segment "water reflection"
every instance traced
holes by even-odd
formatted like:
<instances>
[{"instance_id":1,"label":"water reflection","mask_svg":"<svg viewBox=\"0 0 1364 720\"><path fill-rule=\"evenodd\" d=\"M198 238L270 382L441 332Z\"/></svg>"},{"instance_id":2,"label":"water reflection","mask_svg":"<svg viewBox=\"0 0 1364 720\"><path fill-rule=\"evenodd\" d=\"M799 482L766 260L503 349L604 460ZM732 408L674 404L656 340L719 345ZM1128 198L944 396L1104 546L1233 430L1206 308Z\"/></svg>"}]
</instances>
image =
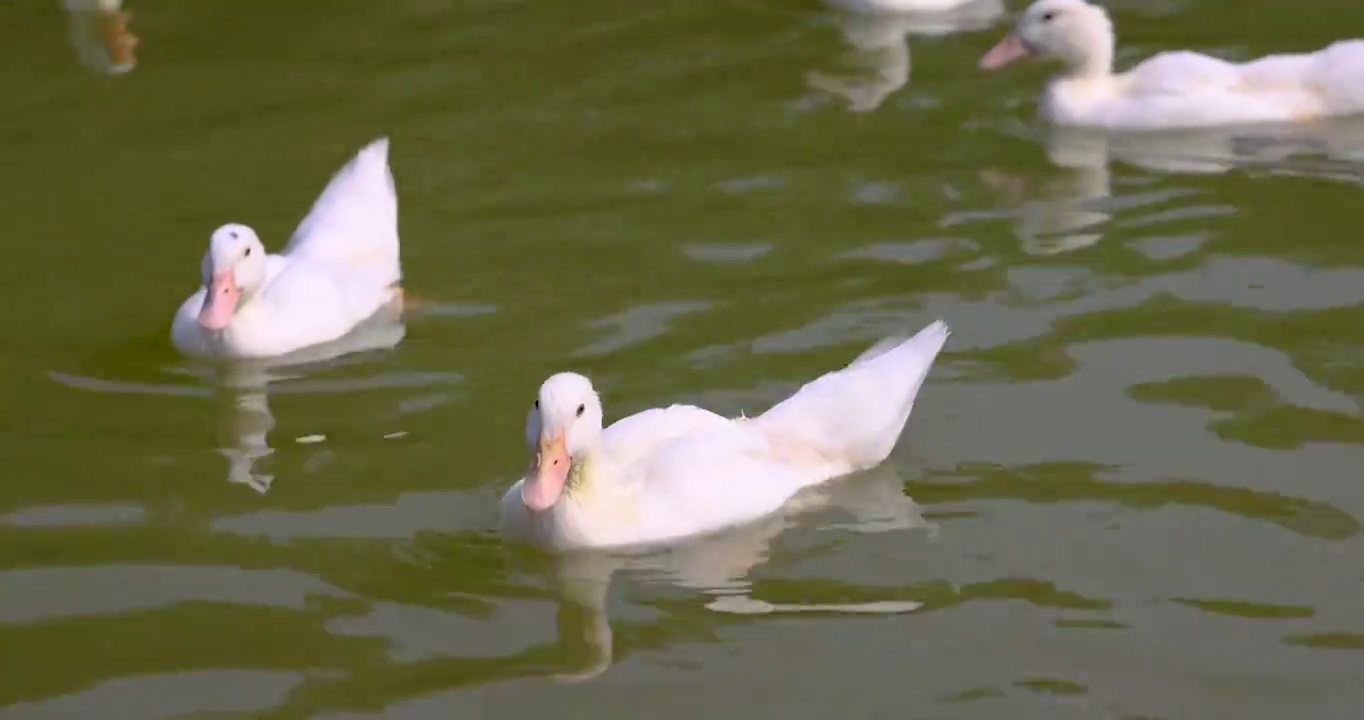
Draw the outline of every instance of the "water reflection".
<instances>
[{"instance_id":1,"label":"water reflection","mask_svg":"<svg viewBox=\"0 0 1364 720\"><path fill-rule=\"evenodd\" d=\"M1345 540L1355 537L1364 529L1353 515L1329 503L1276 492L1265 492L1243 487L1229 487L1192 479L1147 481L1138 483L1106 479L1112 469L1085 462L1043 462L1013 467L989 466L964 466L935 478L930 482L910 482L910 489L928 504L960 502L970 500L1018 500L1041 503L1089 501L1106 502L1136 508L1158 508L1171 505L1212 509L1246 519L1267 522L1306 537L1331 540Z\"/></svg>"},{"instance_id":2,"label":"water reflection","mask_svg":"<svg viewBox=\"0 0 1364 720\"><path fill-rule=\"evenodd\" d=\"M1107 162L1094 166L1082 165L1064 168L1056 175L1034 181L1035 192L1029 192L1028 183L1023 176L991 168L980 171L981 181L999 194L1006 203L1017 207L1012 232L1026 254L1038 256L1069 252L1093 245L1102 238L1102 228L1111 218L1111 210L1106 204L1111 198L1111 180Z\"/></svg>"},{"instance_id":3,"label":"water reflection","mask_svg":"<svg viewBox=\"0 0 1364 720\"><path fill-rule=\"evenodd\" d=\"M1265 169L1273 173L1335 179L1360 180L1360 173L1356 163L1364 161L1364 116L1290 125L1264 125L1153 132L1108 133L1078 128L1050 128L1046 143L1048 156L1058 166L1072 168L1094 168L1116 159L1144 169L1170 173L1201 174L1223 173L1236 168Z\"/></svg>"},{"instance_id":4,"label":"water reflection","mask_svg":"<svg viewBox=\"0 0 1364 720\"><path fill-rule=\"evenodd\" d=\"M267 391L269 378L267 373L232 372L229 368L218 394L222 407L220 413L223 423L223 433L229 440L218 449L228 460L228 482L242 484L262 494L268 491L273 481L273 475L255 471L256 461L274 453L268 442L268 434L275 424L269 405Z\"/></svg>"},{"instance_id":5,"label":"water reflection","mask_svg":"<svg viewBox=\"0 0 1364 720\"><path fill-rule=\"evenodd\" d=\"M108 74L120 74L130 72L136 65L135 49L141 40L127 29L133 14L122 9L123 0L63 0L63 5L70 18L71 39L81 64L94 72Z\"/></svg>"},{"instance_id":6,"label":"water reflection","mask_svg":"<svg viewBox=\"0 0 1364 720\"><path fill-rule=\"evenodd\" d=\"M257 462L272 454L273 450L268 443L268 435L275 423L269 407L268 392L294 392L340 391L359 388L368 383L309 380L309 376L337 366L340 359L348 356L351 363L364 361L362 354L392 349L401 341L405 333L405 326L400 315L394 310L384 309L338 340L298 351L269 362L255 361L221 366L215 370L218 377L216 385L221 411L223 438L219 451L228 461L228 481L245 485L260 493L268 492L274 479L273 475L257 469ZM322 438L311 437L298 440L307 441Z\"/></svg>"},{"instance_id":7,"label":"water reflection","mask_svg":"<svg viewBox=\"0 0 1364 720\"><path fill-rule=\"evenodd\" d=\"M950 10L932 11L887 11L870 2L854 0L829 0L833 17L850 49L851 75L836 75L814 70L807 74L807 83L814 89L843 98L853 112L869 112L876 109L884 100L909 82L911 70L909 35L938 36L990 27L1004 12L1002 0L973 0Z\"/></svg>"},{"instance_id":8,"label":"water reflection","mask_svg":"<svg viewBox=\"0 0 1364 720\"><path fill-rule=\"evenodd\" d=\"M178 375L191 377L203 385L142 383L108 380L53 371L48 374L52 379L70 387L104 393L185 396L213 395L217 403L220 435L217 451L228 460L227 480L265 494L276 479L262 461L274 453L268 437L276 422L268 401L271 394L344 394L359 390L413 386L424 387L461 381L459 373L371 372L375 360L401 343L406 331L405 316L393 308L384 308L341 338L269 360L244 361L214 365L191 365L172 369ZM400 402L395 412L399 414L425 409L448 399L441 395ZM315 467L331 454L324 444L319 446L305 462L305 467ZM301 445L320 444L327 439L321 434L309 434L293 439ZM323 377L358 368L346 377ZM403 436L402 430L385 433L386 438Z\"/></svg>"},{"instance_id":9,"label":"water reflection","mask_svg":"<svg viewBox=\"0 0 1364 720\"><path fill-rule=\"evenodd\" d=\"M922 604L910 601L806 604L769 602L752 596L748 573L768 559L772 541L798 517L825 511L841 511L852 519L815 526L820 529L862 532L880 532L918 528L930 530L934 527L923 518L918 505L902 492L903 481L894 470L885 465L868 473L818 486L796 497L782 513L742 527L664 547L631 553L578 552L555 558L548 576L559 606L556 618L557 633L570 669L551 676L566 683L586 680L604 673L613 663L612 630L606 607L611 578L619 570L641 574L681 588L699 590L714 597L704 607L714 612L743 615L804 612L839 613L902 613L917 610Z\"/></svg>"},{"instance_id":10,"label":"water reflection","mask_svg":"<svg viewBox=\"0 0 1364 720\"><path fill-rule=\"evenodd\" d=\"M1171 131L1114 133L1091 129L1048 127L1044 145L1049 159L1061 173L1036 182L1035 192L1029 193L1025 178L993 168L981 170L981 180L1017 207L1013 232L1027 254L1047 255L1075 251L1099 242L1115 210L1172 199L1170 190L1137 189L1124 194L1114 194L1111 164L1115 160L1149 171L1176 174L1217 174L1239 169L1284 176L1298 176L1359 182L1364 175L1364 118L1346 118L1299 125L1268 125Z\"/></svg>"}]
</instances>

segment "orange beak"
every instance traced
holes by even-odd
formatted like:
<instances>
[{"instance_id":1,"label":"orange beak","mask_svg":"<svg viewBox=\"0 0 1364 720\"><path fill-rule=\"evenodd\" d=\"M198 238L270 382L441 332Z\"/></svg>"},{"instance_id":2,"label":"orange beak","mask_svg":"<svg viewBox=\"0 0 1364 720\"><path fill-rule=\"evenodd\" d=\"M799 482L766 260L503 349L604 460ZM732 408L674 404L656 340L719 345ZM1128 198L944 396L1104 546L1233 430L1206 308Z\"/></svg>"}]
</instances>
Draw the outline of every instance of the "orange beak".
<instances>
[{"instance_id":1,"label":"orange beak","mask_svg":"<svg viewBox=\"0 0 1364 720\"><path fill-rule=\"evenodd\" d=\"M116 65L128 65L135 62L134 50L139 42L138 38L127 29L127 25L131 17L131 13L124 11L118 11L103 15L102 21L102 33L105 45L112 63Z\"/></svg>"},{"instance_id":2,"label":"orange beak","mask_svg":"<svg viewBox=\"0 0 1364 720\"><path fill-rule=\"evenodd\" d=\"M204 328L211 331L222 330L230 323L237 310L241 295L241 288L236 284L234 271L230 269L223 272L214 274L208 286L203 305L198 317L199 324Z\"/></svg>"},{"instance_id":3,"label":"orange beak","mask_svg":"<svg viewBox=\"0 0 1364 720\"><path fill-rule=\"evenodd\" d=\"M542 512L551 508L556 504L563 493L571 464L571 459L566 450L563 432L551 437L541 436L539 449L523 484L521 494L523 501L530 510L537 512Z\"/></svg>"},{"instance_id":4,"label":"orange beak","mask_svg":"<svg viewBox=\"0 0 1364 720\"><path fill-rule=\"evenodd\" d=\"M1020 59L1030 56L1031 52L1016 33L1011 33L1003 39L982 57L979 62L979 68L987 70L994 70Z\"/></svg>"}]
</instances>

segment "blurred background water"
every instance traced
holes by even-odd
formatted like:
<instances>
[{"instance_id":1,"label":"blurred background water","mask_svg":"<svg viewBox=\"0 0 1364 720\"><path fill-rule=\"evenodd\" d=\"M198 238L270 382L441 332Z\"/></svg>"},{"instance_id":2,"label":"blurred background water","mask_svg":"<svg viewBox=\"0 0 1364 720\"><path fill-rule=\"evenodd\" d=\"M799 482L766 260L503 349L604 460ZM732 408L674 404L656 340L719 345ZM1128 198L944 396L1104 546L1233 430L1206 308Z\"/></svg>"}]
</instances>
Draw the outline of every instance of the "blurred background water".
<instances>
[{"instance_id":1,"label":"blurred background water","mask_svg":"<svg viewBox=\"0 0 1364 720\"><path fill-rule=\"evenodd\" d=\"M974 64L1022 6L983 2L961 18L866 21L806 0L667 3L390 0L129 0L138 65L117 76L83 60L61 3L20 0L0 6L9 62L0 65L0 194L6 254L0 555L0 716L7 718L409 718L475 716L1016 718L1355 717L1364 699L1364 545L1361 541L1364 252L1360 130L1347 123L1289 137L1218 133L1116 140L1048 131L1033 119L1045 66L981 75ZM955 328L893 457L882 469L820 490L771 522L654 556L551 559L500 541L496 498L525 469L524 413L543 377L567 368L593 375L611 417L679 400L751 415L885 335L941 317ZM370 138L390 134L408 291L427 301L398 346L270 377L221 378L177 358L167 336L171 313L194 287L208 233L226 221L248 222L278 249L333 171ZM1364 28L1364 5L1337 1L1113 0L1123 62L1185 46L1233 57L1315 48Z\"/></svg>"}]
</instances>

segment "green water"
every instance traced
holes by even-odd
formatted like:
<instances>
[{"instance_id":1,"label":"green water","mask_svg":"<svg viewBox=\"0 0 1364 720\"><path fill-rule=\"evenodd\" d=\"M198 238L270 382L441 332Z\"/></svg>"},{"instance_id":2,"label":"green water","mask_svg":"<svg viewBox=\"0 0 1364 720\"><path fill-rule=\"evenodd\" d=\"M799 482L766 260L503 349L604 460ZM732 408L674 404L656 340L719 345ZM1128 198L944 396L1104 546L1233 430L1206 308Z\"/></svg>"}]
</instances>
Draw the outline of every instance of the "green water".
<instances>
[{"instance_id":1,"label":"green water","mask_svg":"<svg viewBox=\"0 0 1364 720\"><path fill-rule=\"evenodd\" d=\"M852 56L834 15L805 0L671 3L388 0L129 0L141 61L131 74L107 78L79 66L59 3L21 0L0 5L8 62L0 64L0 216L4 217L3 489L0 511L0 716L8 718L715 717L1072 718L1355 718L1364 699L1364 488L1364 360L1364 197L1348 140L1280 144L1192 139L1171 151L1065 153L1031 118L1046 70L1035 65L983 76L974 62L1002 33L1004 19L949 36L913 37L909 81L862 113L806 77L811 71L878 82L904 75L892 48ZM496 500L525 467L524 413L541 379L561 369L590 373L603 393L608 418L678 400L750 415L889 332L917 328L941 316L955 328L891 460L877 472L829 487L785 517L659 557L551 559L500 541ZM261 389L220 390L169 347L169 317L195 284L208 233L226 221L251 223L277 249L336 167L379 133L391 135L408 291L428 301L396 350L359 355ZM1235 57L1319 46L1364 26L1357 3L1115 2L1124 63L1161 49L1195 46ZM1255 156L1239 167L1206 167L1229 150Z\"/></svg>"}]
</instances>

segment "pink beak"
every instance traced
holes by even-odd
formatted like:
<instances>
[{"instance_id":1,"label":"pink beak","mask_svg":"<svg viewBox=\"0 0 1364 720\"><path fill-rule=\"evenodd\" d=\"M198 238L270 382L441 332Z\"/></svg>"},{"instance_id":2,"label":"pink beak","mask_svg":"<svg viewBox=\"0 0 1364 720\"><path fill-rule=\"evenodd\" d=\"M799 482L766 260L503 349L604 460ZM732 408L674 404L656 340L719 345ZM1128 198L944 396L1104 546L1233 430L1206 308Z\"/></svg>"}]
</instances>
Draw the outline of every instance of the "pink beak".
<instances>
[{"instance_id":1,"label":"pink beak","mask_svg":"<svg viewBox=\"0 0 1364 720\"><path fill-rule=\"evenodd\" d=\"M982 57L979 62L979 69L994 70L1020 59L1030 56L1031 52L1022 41L1017 34L1011 33L1003 39Z\"/></svg>"},{"instance_id":2,"label":"pink beak","mask_svg":"<svg viewBox=\"0 0 1364 720\"><path fill-rule=\"evenodd\" d=\"M522 500L529 509L536 512L542 512L551 508L556 504L563 493L572 460L566 451L564 435L561 433L551 438L541 437L539 450L523 484L521 492Z\"/></svg>"},{"instance_id":3,"label":"pink beak","mask_svg":"<svg viewBox=\"0 0 1364 720\"><path fill-rule=\"evenodd\" d=\"M214 274L208 286L203 305L198 317L199 324L204 328L211 331L219 331L226 327L235 315L241 295L241 291L235 280L234 270L229 270Z\"/></svg>"}]
</instances>

